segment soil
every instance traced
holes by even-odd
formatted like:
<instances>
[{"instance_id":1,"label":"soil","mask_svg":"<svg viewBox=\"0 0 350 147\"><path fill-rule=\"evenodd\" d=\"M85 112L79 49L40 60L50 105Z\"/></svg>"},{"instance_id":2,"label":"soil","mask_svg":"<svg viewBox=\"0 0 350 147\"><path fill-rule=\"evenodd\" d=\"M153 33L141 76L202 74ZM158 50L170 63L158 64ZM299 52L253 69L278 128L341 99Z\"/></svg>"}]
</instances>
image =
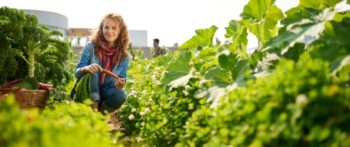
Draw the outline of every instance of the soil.
<instances>
[{"instance_id":1,"label":"soil","mask_svg":"<svg viewBox=\"0 0 350 147\"><path fill-rule=\"evenodd\" d=\"M118 119L117 113L119 112L115 112L110 114L110 119L108 123L112 127L111 132L120 131L124 130L124 128L122 128L121 120L120 122Z\"/></svg>"}]
</instances>

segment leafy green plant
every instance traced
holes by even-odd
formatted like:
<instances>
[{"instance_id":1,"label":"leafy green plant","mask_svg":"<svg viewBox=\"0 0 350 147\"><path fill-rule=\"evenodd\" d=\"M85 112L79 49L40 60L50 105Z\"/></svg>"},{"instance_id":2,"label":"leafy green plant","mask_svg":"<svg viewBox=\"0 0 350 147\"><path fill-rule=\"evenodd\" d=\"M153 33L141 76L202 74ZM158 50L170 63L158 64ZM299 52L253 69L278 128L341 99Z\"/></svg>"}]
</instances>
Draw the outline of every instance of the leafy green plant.
<instances>
[{"instance_id":1,"label":"leafy green plant","mask_svg":"<svg viewBox=\"0 0 350 147\"><path fill-rule=\"evenodd\" d=\"M119 119L123 124L125 134L131 141L152 146L297 146L350 146L349 128L350 84L349 12L334 8L340 0L331 1L301 0L298 6L284 13L274 4L275 0L250 0L243 10L241 20L231 20L226 30L227 40L222 44L214 44L213 40L217 27L213 26L195 31L195 35L183 44L178 51L151 60L135 58L128 73L129 78L126 87L128 98L118 114ZM37 133L47 129L29 123L27 132L34 134L35 138L50 138L50 141L39 141L40 145L51 145L51 143L62 143L66 136L60 135L65 133L75 135L78 139L86 137L88 145L95 145L94 143L104 131L96 133L97 138L90 138L91 128L98 130L104 130L99 116L88 113L92 110L78 104L53 105L53 109L47 109L39 116L35 117L39 124L46 120L54 122L50 126L58 135L57 139L52 139L51 134ZM79 92L76 100L83 100L89 92L91 75L86 75L77 86ZM17 132L1 138L0 144L16 144L10 141L11 136L19 136L17 126L8 128L0 127L0 132ZM0 107L0 121L6 123L13 118L22 118L22 113L7 117L1 117L19 111ZM253 52L247 52L248 33L252 33L258 40L259 45ZM19 54L11 49L11 38L4 57L9 58ZM2 16L0 25L9 23L10 18ZM68 129L72 127L78 130L82 129L83 135ZM56 122L67 125L65 129L55 126ZM27 139L20 138L18 142L33 142L31 138ZM11 32L17 30L10 27L0 31ZM0 60L0 63L9 63L16 60ZM76 143L71 139L67 139L71 143ZM23 56L27 57L24 51Z\"/></svg>"},{"instance_id":2,"label":"leafy green plant","mask_svg":"<svg viewBox=\"0 0 350 147\"><path fill-rule=\"evenodd\" d=\"M221 104L210 113L204 108L198 111L199 115L195 115L190 119L190 123L186 126L187 130L185 144L193 144L198 146L207 145L242 145L246 146L253 145L264 146L268 145L275 146L282 144L286 146L297 146L301 145L316 146L324 145L347 146L349 143L349 129L346 124L350 121L350 118L346 115L350 110L348 106L350 102L348 98L349 87L345 87L337 82L333 81L329 75L330 71L327 63L319 60L314 60L307 57L296 63L292 61L284 60L279 63L274 71L269 76L255 80L249 81L247 87L242 87L228 93L223 99L224 103ZM203 117L207 122L198 123L196 120ZM210 132L206 132L207 138L202 135L204 130L210 130Z\"/></svg>"},{"instance_id":3,"label":"leafy green plant","mask_svg":"<svg viewBox=\"0 0 350 147\"><path fill-rule=\"evenodd\" d=\"M83 76L78 82L76 86L75 92L76 90L76 92L73 98L74 101L78 102L82 102L86 99L90 98L91 96L90 97L91 89L91 79L93 75L91 74L87 74Z\"/></svg>"},{"instance_id":4,"label":"leafy green plant","mask_svg":"<svg viewBox=\"0 0 350 147\"><path fill-rule=\"evenodd\" d=\"M0 7L0 19L1 17L0 25L1 29L0 36L1 43L0 63L1 77L0 81L3 82L14 79L18 79L26 77L34 78L40 81L51 82L54 84L60 84L65 79L67 83L70 77L68 72L64 70L64 65L68 58L70 46L66 41L59 40L57 36L63 36L59 31L50 31L45 27L38 25L38 20L34 15L26 14L21 10L5 7Z\"/></svg>"},{"instance_id":5,"label":"leafy green plant","mask_svg":"<svg viewBox=\"0 0 350 147\"><path fill-rule=\"evenodd\" d=\"M227 40L222 44L213 45L213 37L217 28L214 26L204 29L195 30L197 34L181 45L179 51L164 57L150 60L138 60L136 65L131 67L131 84L127 87L130 94L126 104L122 107L120 117L123 122L127 132L133 136L135 141L158 146L174 145L185 146L226 146L230 145L237 146L301 146L305 145L316 146L324 145L347 146L349 142L349 130L344 124L348 123L349 119L346 115L349 111L348 103L349 91L349 46L348 42L349 12L334 8L340 1L311 1L301 0L299 5L284 13L274 4L275 0L252 0L244 7L241 20L232 20L226 29ZM247 51L248 33L252 33L258 40L259 46L251 52Z\"/></svg>"},{"instance_id":6,"label":"leafy green plant","mask_svg":"<svg viewBox=\"0 0 350 147\"><path fill-rule=\"evenodd\" d=\"M0 144L5 147L10 146L36 146L40 147L63 146L69 146L73 145L78 146L101 146L122 145L116 140L119 138L112 138L108 131L111 129L107 124L107 120L105 116L92 110L90 107L85 105L67 101L55 104L52 108L48 108L40 112L36 109L26 110L20 110L16 104L13 96L9 96L5 100L1 100L0 105Z\"/></svg>"}]
</instances>

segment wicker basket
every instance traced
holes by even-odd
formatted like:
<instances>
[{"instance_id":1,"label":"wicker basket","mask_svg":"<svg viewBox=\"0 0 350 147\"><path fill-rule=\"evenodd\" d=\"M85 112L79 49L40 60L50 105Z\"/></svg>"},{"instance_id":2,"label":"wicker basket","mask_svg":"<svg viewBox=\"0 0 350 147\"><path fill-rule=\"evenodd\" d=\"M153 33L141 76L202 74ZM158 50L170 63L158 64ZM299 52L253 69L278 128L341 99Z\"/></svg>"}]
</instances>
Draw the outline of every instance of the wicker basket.
<instances>
[{"instance_id":1,"label":"wicker basket","mask_svg":"<svg viewBox=\"0 0 350 147\"><path fill-rule=\"evenodd\" d=\"M33 108L35 107L44 108L47 98L48 100L49 95L49 91L45 90L31 90L16 88L2 88L1 91L1 95L5 94L14 93L16 97L16 101L19 103L20 107L24 109L27 108Z\"/></svg>"}]
</instances>

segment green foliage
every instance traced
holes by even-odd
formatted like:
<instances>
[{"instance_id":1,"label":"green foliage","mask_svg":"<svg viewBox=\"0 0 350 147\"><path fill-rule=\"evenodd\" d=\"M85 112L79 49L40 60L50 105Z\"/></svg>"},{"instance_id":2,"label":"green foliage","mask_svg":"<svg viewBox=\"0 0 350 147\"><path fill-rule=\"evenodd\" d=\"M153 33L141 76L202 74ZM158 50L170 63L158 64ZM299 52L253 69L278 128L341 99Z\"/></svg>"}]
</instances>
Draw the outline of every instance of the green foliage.
<instances>
[{"instance_id":1,"label":"green foliage","mask_svg":"<svg viewBox=\"0 0 350 147\"><path fill-rule=\"evenodd\" d=\"M149 60L137 60L130 70L131 84L127 85L129 96L126 104L122 106L120 117L126 129L126 133L132 135L132 140L152 146L279 146L349 146L349 128L346 124L350 123L349 110L349 83L350 75L348 30L349 26L349 12L331 9L339 1L305 1L285 13L287 17L283 19L284 13L275 6L273 0L251 0L244 8L241 20L232 20L227 27L225 36L228 40L224 44L212 45L212 39L215 32L212 28L200 29L202 33L198 33L181 46L181 51L160 58ZM259 39L259 46L252 54L246 51L248 31L254 34ZM280 21L282 26L276 27Z\"/></svg>"},{"instance_id":2,"label":"green foliage","mask_svg":"<svg viewBox=\"0 0 350 147\"><path fill-rule=\"evenodd\" d=\"M65 41L52 37L48 39L46 43L42 45L44 49L39 52L37 52L36 57L37 64L35 65L36 71L37 69L36 76L39 81L46 81L48 80L53 83L58 84L64 84L68 83L71 79L72 78L70 74L73 70L69 70L69 63L68 58L69 60L70 50L71 46ZM62 34L61 33L56 31L52 31L50 36L62 36ZM51 67L49 68L46 67Z\"/></svg>"},{"instance_id":3,"label":"green foliage","mask_svg":"<svg viewBox=\"0 0 350 147\"><path fill-rule=\"evenodd\" d=\"M213 45L213 40L217 27L213 26L209 28L196 30L196 34L182 45L179 51L149 60L139 59L142 55L136 57L128 72L128 80L126 88L129 97L118 113L119 120L123 123L124 133L130 137L130 141L153 146L346 146L350 146L349 128L350 114L350 52L349 45L350 12L332 9L340 0L329 1L301 0L298 6L284 13L274 5L275 0L250 0L243 10L241 20L232 20L226 28L226 42ZM7 146L33 145L42 146L60 145L64 146L79 145L96 146L97 142L103 146L110 145L110 138L105 138L106 126L103 117L91 111L88 107L76 103L53 105L53 109L46 109L42 113L22 112L12 106L11 100L0 104L0 132L5 132L0 135L0 144ZM35 56L37 61L35 65L37 75L43 79L58 77L56 83L64 76L45 70L47 66L53 67L54 71L63 69L59 60L67 58L66 46L53 37L57 32L48 33L35 27L37 23L34 17L16 14L22 12L9 9L11 15L1 15L0 25L5 28L0 30L5 36L0 34L0 41L4 46L0 61L0 67L20 59L16 64L29 62L30 57ZM88 74L79 81L74 100L81 101L90 96L92 75ZM248 31L254 34L259 42L259 46L252 54L246 51ZM14 73L19 72L18 66L7 71ZM16 32L25 39L20 39L10 32ZM9 25L12 20L19 20L17 25ZM37 44L41 38L46 38L45 43ZM22 36L29 32L35 32L36 34ZM11 120L19 120L11 124ZM11 76L7 73L6 78Z\"/></svg>"},{"instance_id":4,"label":"green foliage","mask_svg":"<svg viewBox=\"0 0 350 147\"><path fill-rule=\"evenodd\" d=\"M14 87L18 87L27 89L31 89L32 90L37 89L39 83L38 82L35 78L28 78L30 77L23 79L23 81L19 83L14 85Z\"/></svg>"},{"instance_id":5,"label":"green foliage","mask_svg":"<svg viewBox=\"0 0 350 147\"><path fill-rule=\"evenodd\" d=\"M65 70L65 65L68 58L70 46L67 42L56 38L63 35L57 32L59 31L48 31L46 27L40 26L39 27L37 18L34 15L26 14L21 10L5 7L1 7L0 10L1 23L0 24L1 28L0 37L1 50L0 57L1 57L0 62L1 75L0 82L5 82L14 79L19 79L27 77L35 78L43 82L52 82L54 85L68 83L70 79L69 73ZM24 72L28 74L23 74Z\"/></svg>"},{"instance_id":6,"label":"green foliage","mask_svg":"<svg viewBox=\"0 0 350 147\"><path fill-rule=\"evenodd\" d=\"M268 40L273 37L277 35L277 30L278 28L276 26L277 22L283 18L283 14L281 10L276 6L274 4L274 0L252 0L244 7L243 12L241 15L243 18L243 22L248 29L258 38L260 45L260 46Z\"/></svg>"},{"instance_id":7,"label":"green foliage","mask_svg":"<svg viewBox=\"0 0 350 147\"><path fill-rule=\"evenodd\" d=\"M179 49L191 49L204 47L208 46L212 46L212 43L214 35L217 29L217 27L215 26L211 26L210 28L206 29L199 29L195 31L196 33L196 35L194 36L186 42L179 47Z\"/></svg>"},{"instance_id":8,"label":"green foliage","mask_svg":"<svg viewBox=\"0 0 350 147\"><path fill-rule=\"evenodd\" d=\"M9 78L13 78L18 68L18 64L16 56L17 52L16 51L16 46L13 46L14 43L19 41L21 36L23 36L23 33L21 29L25 24L25 15L23 11L17 11L13 9L11 9L7 7L4 7L0 8L0 29L0 45L1 43L0 51L1 49L0 58L0 71L1 75L0 78L0 82L4 82L5 80Z\"/></svg>"},{"instance_id":9,"label":"green foliage","mask_svg":"<svg viewBox=\"0 0 350 147\"><path fill-rule=\"evenodd\" d=\"M108 131L110 128L106 125L107 121L105 117L99 113L94 112L90 107L82 104L70 103L67 100L67 103L56 104L53 109L46 109L40 112L36 109L30 110L20 110L18 106L15 103L13 96L11 96L6 98L6 100L2 100L0 104L0 144L5 147L10 146L36 146L40 147L63 146L110 146L112 143L112 139Z\"/></svg>"},{"instance_id":10,"label":"green foliage","mask_svg":"<svg viewBox=\"0 0 350 147\"><path fill-rule=\"evenodd\" d=\"M323 32L321 34L320 38L310 45L312 49L311 53L313 57L317 58L321 58L333 64L334 61L340 60L349 54L350 54L350 32L348 28L350 25L350 14L346 15L341 15L339 14L335 16L335 20L329 21L325 24L325 28Z\"/></svg>"},{"instance_id":11,"label":"green foliage","mask_svg":"<svg viewBox=\"0 0 350 147\"><path fill-rule=\"evenodd\" d=\"M350 81L350 76L348 74L350 71L350 55L347 56L342 59L343 60L333 62L333 65L335 65L330 67L333 68L334 68L331 74L334 79L338 82L348 86L348 81Z\"/></svg>"},{"instance_id":12,"label":"green foliage","mask_svg":"<svg viewBox=\"0 0 350 147\"><path fill-rule=\"evenodd\" d=\"M329 11L331 10L327 9L323 11L323 12L311 14L307 14L312 18L307 19L295 15L299 15L299 13L291 13L293 14L287 16L286 20L298 18L300 21L294 22L296 23L288 24L286 25L279 30L279 36L276 37L271 40L266 44L267 48L271 48L273 49L277 48L280 49L278 53L283 52L280 50L287 48L293 47L295 43L304 43L308 44L315 40L317 38L318 38L320 33L324 31L325 27L324 27L326 22L333 19L335 15L338 12L334 11ZM305 19L302 21L300 20Z\"/></svg>"},{"instance_id":13,"label":"green foliage","mask_svg":"<svg viewBox=\"0 0 350 147\"><path fill-rule=\"evenodd\" d=\"M179 134L183 134L182 126L184 126L187 119L197 107L205 103L205 99L197 100L193 95L197 89L198 79L194 76L182 85L178 85L177 87L173 87L166 93L163 92L168 90L169 86L160 82L164 80L163 76L167 75L165 68L174 69L178 69L174 67L184 68L177 65L187 63L190 58L192 53L188 52L174 59L175 58L171 53L151 60L136 60L128 72L130 78L127 86L128 90L128 98L126 103L122 107L120 113L120 119L123 123L126 131L124 133L132 135L135 142L139 142L157 146L174 145L179 138ZM194 68L193 65L190 67Z\"/></svg>"},{"instance_id":14,"label":"green foliage","mask_svg":"<svg viewBox=\"0 0 350 147\"><path fill-rule=\"evenodd\" d=\"M197 123L189 124L186 136L190 135L193 137L186 140L187 144L195 144L199 146L206 144L209 146L214 145L231 145L236 146L241 145L246 146L250 145L275 146L282 144L286 146L296 146L303 145L314 146L325 145L346 146L350 143L349 133L349 129L346 125L350 120L346 115L350 111L349 107L349 87L344 87L332 81L329 75L330 70L328 64L322 61L305 58L296 63L289 61L282 61L271 75L257 80L250 81L246 87L239 88L231 92L226 95L223 103L213 110L214 114L202 113L200 111L207 112L207 109L199 110L200 116L194 116L190 119L205 118L208 122L201 125ZM199 134L204 130L211 130L209 137L203 138L203 134Z\"/></svg>"},{"instance_id":15,"label":"green foliage","mask_svg":"<svg viewBox=\"0 0 350 147\"><path fill-rule=\"evenodd\" d=\"M302 7L315 9L320 10L322 10L326 8L333 7L338 3L342 1L343 0L300 0L299 6Z\"/></svg>"},{"instance_id":16,"label":"green foliage","mask_svg":"<svg viewBox=\"0 0 350 147\"><path fill-rule=\"evenodd\" d=\"M247 28L243 23L242 21L232 20L231 20L228 27L226 27L226 32L225 37L229 38L230 36L232 39L232 44L229 45L229 47L230 51L236 54L237 54L238 57L243 58L247 58L247 52L246 50L248 42L247 36L248 36Z\"/></svg>"},{"instance_id":17,"label":"green foliage","mask_svg":"<svg viewBox=\"0 0 350 147\"><path fill-rule=\"evenodd\" d=\"M73 100L77 102L83 102L85 100L90 98L91 96L90 97L91 91L91 81L93 74L87 73L89 74L84 75L79 81L76 86L75 91L76 89L76 92L74 96Z\"/></svg>"},{"instance_id":18,"label":"green foliage","mask_svg":"<svg viewBox=\"0 0 350 147\"><path fill-rule=\"evenodd\" d=\"M233 82L232 78L231 78L230 74L226 74L228 73L224 70L220 68L213 68L209 70L208 70L205 76L207 76L204 78L211 80L213 80L214 81L216 85L222 86L226 86Z\"/></svg>"},{"instance_id":19,"label":"green foliage","mask_svg":"<svg viewBox=\"0 0 350 147\"><path fill-rule=\"evenodd\" d=\"M192 53L188 51L179 56L179 58L174 62L170 64L166 73L165 72L165 77L162 81L163 84L168 85L174 88L186 85L188 82L192 77L192 72L190 72L191 69L189 65L190 60L192 56Z\"/></svg>"},{"instance_id":20,"label":"green foliage","mask_svg":"<svg viewBox=\"0 0 350 147\"><path fill-rule=\"evenodd\" d=\"M282 20L281 23L285 25L289 25L290 24L295 23L302 20L303 19L313 19L311 18L317 15L322 11L316 9L310 8L301 7L299 6L300 7L295 7L285 12L285 14L288 16Z\"/></svg>"}]
</instances>

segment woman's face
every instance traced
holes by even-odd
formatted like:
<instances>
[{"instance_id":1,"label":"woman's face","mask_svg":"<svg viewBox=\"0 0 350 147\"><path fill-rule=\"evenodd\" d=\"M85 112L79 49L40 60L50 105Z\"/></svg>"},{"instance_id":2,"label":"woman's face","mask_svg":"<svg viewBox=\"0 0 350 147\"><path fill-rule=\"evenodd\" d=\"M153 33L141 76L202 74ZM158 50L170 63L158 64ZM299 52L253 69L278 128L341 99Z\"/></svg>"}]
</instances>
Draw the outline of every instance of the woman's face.
<instances>
[{"instance_id":1,"label":"woman's face","mask_svg":"<svg viewBox=\"0 0 350 147\"><path fill-rule=\"evenodd\" d=\"M119 27L117 23L111 19L106 19L103 23L103 35L106 40L109 44L110 46L114 44L112 43L118 38L119 32Z\"/></svg>"}]
</instances>

